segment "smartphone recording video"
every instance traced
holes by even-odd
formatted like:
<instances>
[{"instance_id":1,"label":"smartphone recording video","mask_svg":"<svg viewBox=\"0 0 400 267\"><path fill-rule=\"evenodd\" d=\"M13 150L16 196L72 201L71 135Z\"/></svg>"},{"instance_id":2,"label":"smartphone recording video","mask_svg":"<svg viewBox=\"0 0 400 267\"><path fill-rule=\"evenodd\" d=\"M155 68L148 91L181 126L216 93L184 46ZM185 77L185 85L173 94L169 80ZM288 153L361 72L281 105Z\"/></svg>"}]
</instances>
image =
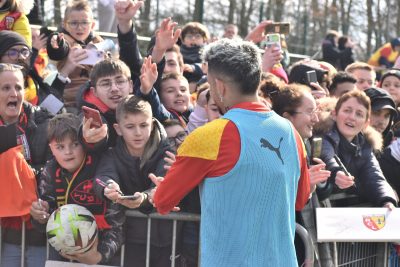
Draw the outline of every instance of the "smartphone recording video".
<instances>
[{"instance_id":1,"label":"smartphone recording video","mask_svg":"<svg viewBox=\"0 0 400 267\"><path fill-rule=\"evenodd\" d=\"M94 49L84 49L87 51L87 55L88 57L80 61L79 60L79 64L86 65L94 65L98 62L104 59L104 55L105 55L104 51L102 51Z\"/></svg>"},{"instance_id":2,"label":"smartphone recording video","mask_svg":"<svg viewBox=\"0 0 400 267\"><path fill-rule=\"evenodd\" d=\"M265 41L265 45L269 47L272 46L274 46L281 47L280 38L280 34L275 34L276 33L272 34L267 34L266 37Z\"/></svg>"},{"instance_id":3,"label":"smartphone recording video","mask_svg":"<svg viewBox=\"0 0 400 267\"><path fill-rule=\"evenodd\" d=\"M320 158L321 154L322 146L322 138L318 137L313 137L311 143L311 157L314 158Z\"/></svg>"},{"instance_id":4,"label":"smartphone recording video","mask_svg":"<svg viewBox=\"0 0 400 267\"><path fill-rule=\"evenodd\" d=\"M288 22L273 22L275 23L268 24L265 28L264 33L265 31L265 34L275 33L280 34L289 34L290 30L290 23Z\"/></svg>"},{"instance_id":5,"label":"smartphone recording video","mask_svg":"<svg viewBox=\"0 0 400 267\"><path fill-rule=\"evenodd\" d=\"M87 120L91 118L92 118L92 121L90 125L90 128L99 128L103 125L102 120L99 111L85 106L84 107L83 105L82 110L86 119Z\"/></svg>"},{"instance_id":6,"label":"smartphone recording video","mask_svg":"<svg viewBox=\"0 0 400 267\"><path fill-rule=\"evenodd\" d=\"M308 71L306 72L307 78L307 82L308 84L313 83L318 83L316 71L314 70L310 71Z\"/></svg>"}]
</instances>

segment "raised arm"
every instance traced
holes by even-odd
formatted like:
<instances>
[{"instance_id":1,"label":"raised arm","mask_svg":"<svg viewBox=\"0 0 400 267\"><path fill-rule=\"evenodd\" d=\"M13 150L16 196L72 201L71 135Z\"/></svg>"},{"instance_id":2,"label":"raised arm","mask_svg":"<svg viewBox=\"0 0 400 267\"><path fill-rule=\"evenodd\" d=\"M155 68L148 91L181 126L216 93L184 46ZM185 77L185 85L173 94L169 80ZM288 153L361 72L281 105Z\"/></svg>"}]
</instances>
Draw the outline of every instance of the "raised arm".
<instances>
[{"instance_id":1,"label":"raised arm","mask_svg":"<svg viewBox=\"0 0 400 267\"><path fill-rule=\"evenodd\" d=\"M143 1L124 0L120 0L115 3L114 7L118 25L118 40L120 48L120 59L126 63L129 67L132 73L133 78L138 78L142 62L142 58L140 52L137 42L137 35L134 29L134 24L133 19L137 12L143 5Z\"/></svg>"}]
</instances>

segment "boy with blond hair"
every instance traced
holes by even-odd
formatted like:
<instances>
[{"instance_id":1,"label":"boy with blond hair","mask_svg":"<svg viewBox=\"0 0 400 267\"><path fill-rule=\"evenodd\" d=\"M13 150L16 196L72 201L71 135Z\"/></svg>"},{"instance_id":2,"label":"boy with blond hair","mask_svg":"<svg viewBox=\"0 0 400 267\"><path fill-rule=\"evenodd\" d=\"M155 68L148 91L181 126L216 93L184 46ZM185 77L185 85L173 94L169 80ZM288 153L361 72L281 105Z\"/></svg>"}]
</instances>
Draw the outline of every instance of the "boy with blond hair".
<instances>
[{"instance_id":1,"label":"boy with blond hair","mask_svg":"<svg viewBox=\"0 0 400 267\"><path fill-rule=\"evenodd\" d=\"M94 189L98 197L109 199L118 203L129 209L135 209L148 214L154 210L148 199L148 192L154 187L147 175L152 172L165 175L165 151L172 150L168 142L165 131L161 124L152 117L152 111L149 103L136 96L129 96L118 104L116 111L117 122L114 126L118 136L116 146L105 153L100 162L95 177L109 185L105 188L95 184ZM126 246L125 261L126 266L144 266L146 261L147 225L147 219L128 217L126 221ZM151 242L150 266L170 266L172 231L172 222L153 220L151 224ZM131 199L123 199L121 193L131 195Z\"/></svg>"}]
</instances>

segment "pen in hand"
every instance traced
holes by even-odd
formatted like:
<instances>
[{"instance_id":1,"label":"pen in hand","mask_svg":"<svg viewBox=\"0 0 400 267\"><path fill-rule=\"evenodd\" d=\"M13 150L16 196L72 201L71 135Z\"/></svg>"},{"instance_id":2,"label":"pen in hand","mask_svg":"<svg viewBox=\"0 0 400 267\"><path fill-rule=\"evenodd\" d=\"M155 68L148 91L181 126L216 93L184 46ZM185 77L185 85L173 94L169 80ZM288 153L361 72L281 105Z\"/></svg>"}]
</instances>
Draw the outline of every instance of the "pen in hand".
<instances>
[{"instance_id":1,"label":"pen in hand","mask_svg":"<svg viewBox=\"0 0 400 267\"><path fill-rule=\"evenodd\" d=\"M43 211L42 200L41 198L38 198L38 202L40 209L42 209ZM47 217L45 213L43 216L43 219L47 219L45 218Z\"/></svg>"},{"instance_id":2,"label":"pen in hand","mask_svg":"<svg viewBox=\"0 0 400 267\"><path fill-rule=\"evenodd\" d=\"M96 183L103 187L104 188L105 188L107 187L108 189L108 185L112 183L108 182L110 183L105 183L101 180L97 178L96 179ZM121 191L116 189L116 192L120 194L122 196L124 195Z\"/></svg>"},{"instance_id":3,"label":"pen in hand","mask_svg":"<svg viewBox=\"0 0 400 267\"><path fill-rule=\"evenodd\" d=\"M334 158L337 163L342 169L345 175L347 176L351 176L351 175L346 168L339 157L338 157L335 153ZM355 182L353 182L353 185L356 189L356 185Z\"/></svg>"}]
</instances>

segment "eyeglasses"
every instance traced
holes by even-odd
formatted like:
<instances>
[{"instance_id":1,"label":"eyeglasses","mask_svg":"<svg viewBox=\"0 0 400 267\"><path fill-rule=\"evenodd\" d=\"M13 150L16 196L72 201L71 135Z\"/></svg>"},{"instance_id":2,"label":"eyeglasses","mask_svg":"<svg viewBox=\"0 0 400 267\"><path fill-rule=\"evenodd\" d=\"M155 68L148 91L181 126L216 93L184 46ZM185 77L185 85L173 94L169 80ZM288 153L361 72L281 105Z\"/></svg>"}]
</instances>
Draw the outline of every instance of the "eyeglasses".
<instances>
[{"instance_id":1,"label":"eyeglasses","mask_svg":"<svg viewBox=\"0 0 400 267\"><path fill-rule=\"evenodd\" d=\"M70 27L76 29L80 26L82 26L84 28L90 27L88 26L91 25L92 22L90 21L68 21L67 24Z\"/></svg>"},{"instance_id":2,"label":"eyeglasses","mask_svg":"<svg viewBox=\"0 0 400 267\"><path fill-rule=\"evenodd\" d=\"M109 90L111 89L113 84L119 89L124 89L127 84L129 80L129 79L120 78L113 81L114 80L109 79L103 80L97 84L97 87L103 90Z\"/></svg>"},{"instance_id":3,"label":"eyeglasses","mask_svg":"<svg viewBox=\"0 0 400 267\"><path fill-rule=\"evenodd\" d=\"M318 108L315 108L317 109L313 109L312 111L294 111L291 113L298 114L303 114L307 115L311 117L315 115L317 115L322 111Z\"/></svg>"},{"instance_id":4,"label":"eyeglasses","mask_svg":"<svg viewBox=\"0 0 400 267\"><path fill-rule=\"evenodd\" d=\"M168 137L167 139L170 145L175 146L177 146L184 141L188 134L188 132L186 131L179 131L176 135L175 137Z\"/></svg>"},{"instance_id":5,"label":"eyeglasses","mask_svg":"<svg viewBox=\"0 0 400 267\"><path fill-rule=\"evenodd\" d=\"M25 59L29 57L31 55L31 51L27 48L22 48L24 49L19 50L12 48L6 52L6 54L10 59L15 60L19 58L19 56L21 56Z\"/></svg>"},{"instance_id":6,"label":"eyeglasses","mask_svg":"<svg viewBox=\"0 0 400 267\"><path fill-rule=\"evenodd\" d=\"M199 33L195 34L187 34L186 33L185 38L192 39L201 39L204 37Z\"/></svg>"}]
</instances>

